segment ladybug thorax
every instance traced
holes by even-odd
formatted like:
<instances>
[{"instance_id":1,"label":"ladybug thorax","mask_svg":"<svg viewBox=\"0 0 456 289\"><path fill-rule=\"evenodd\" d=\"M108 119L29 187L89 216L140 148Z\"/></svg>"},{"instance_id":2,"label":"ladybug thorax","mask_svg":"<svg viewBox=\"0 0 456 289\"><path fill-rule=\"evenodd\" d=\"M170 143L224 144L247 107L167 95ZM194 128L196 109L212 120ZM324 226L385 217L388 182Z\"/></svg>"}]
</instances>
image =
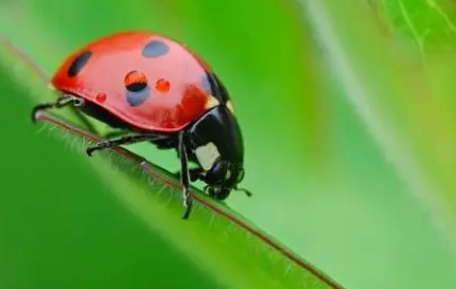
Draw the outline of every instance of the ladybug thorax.
<instances>
[{"instance_id":1,"label":"ladybug thorax","mask_svg":"<svg viewBox=\"0 0 456 289\"><path fill-rule=\"evenodd\" d=\"M211 93L207 77L210 68L197 58L183 46L167 38L157 35L152 35L148 33L134 32L113 35L90 44L69 57L56 74L52 82L55 87L65 92L79 96L85 100L102 107L119 118L133 126L146 130L157 131L178 131L204 114L209 107Z\"/></svg>"},{"instance_id":2,"label":"ladybug thorax","mask_svg":"<svg viewBox=\"0 0 456 289\"><path fill-rule=\"evenodd\" d=\"M194 158L205 173L205 180L210 186L231 188L238 184L242 180L244 171L243 167L244 151L241 133L236 119L230 110L225 105L219 105L208 111L192 125L188 128L188 142Z\"/></svg>"}]
</instances>

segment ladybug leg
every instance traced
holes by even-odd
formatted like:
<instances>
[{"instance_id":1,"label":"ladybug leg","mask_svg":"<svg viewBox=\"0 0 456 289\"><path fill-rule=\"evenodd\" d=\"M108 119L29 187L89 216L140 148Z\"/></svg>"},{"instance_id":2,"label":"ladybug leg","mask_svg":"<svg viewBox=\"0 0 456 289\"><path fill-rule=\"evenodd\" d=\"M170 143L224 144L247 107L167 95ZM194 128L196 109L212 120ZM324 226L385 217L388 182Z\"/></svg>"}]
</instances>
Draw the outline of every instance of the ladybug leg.
<instances>
[{"instance_id":1,"label":"ladybug leg","mask_svg":"<svg viewBox=\"0 0 456 289\"><path fill-rule=\"evenodd\" d=\"M32 123L36 123L40 112L54 108L61 108L71 104L78 106L82 105L84 103L80 99L67 95L63 95L58 98L57 101L50 103L46 103L40 104L36 106L32 109ZM90 130L91 132L96 133L96 131L93 125L81 111L76 108L77 107L72 106L71 108L76 115L86 128Z\"/></svg>"},{"instance_id":2,"label":"ladybug leg","mask_svg":"<svg viewBox=\"0 0 456 289\"><path fill-rule=\"evenodd\" d=\"M71 97L66 96L62 96L57 99L57 101L50 103L46 103L40 104L34 107L32 111L32 120L35 124L39 116L39 112L47 110L53 108L61 108L73 103L75 103L76 99Z\"/></svg>"},{"instance_id":3,"label":"ladybug leg","mask_svg":"<svg viewBox=\"0 0 456 289\"><path fill-rule=\"evenodd\" d=\"M138 135L128 135L117 139L104 141L96 144L95 146L88 147L86 151L86 153L90 156L92 156L93 152L102 150L116 146L118 146L132 144L140 142L149 141L155 139L162 138L162 136L153 135L147 134L140 134Z\"/></svg>"},{"instance_id":4,"label":"ladybug leg","mask_svg":"<svg viewBox=\"0 0 456 289\"><path fill-rule=\"evenodd\" d=\"M188 161L187 152L185 146L185 132L181 132L179 135L179 142L178 146L181 164L181 180L183 187L183 193L184 203L186 210L183 216L183 219L188 219L192 209L193 201L192 194L189 187L190 185L190 177L188 165Z\"/></svg>"},{"instance_id":5,"label":"ladybug leg","mask_svg":"<svg viewBox=\"0 0 456 289\"><path fill-rule=\"evenodd\" d=\"M113 132L106 133L104 136L105 139L109 139L117 137L119 137L123 136L129 132L123 131L111 131Z\"/></svg>"}]
</instances>

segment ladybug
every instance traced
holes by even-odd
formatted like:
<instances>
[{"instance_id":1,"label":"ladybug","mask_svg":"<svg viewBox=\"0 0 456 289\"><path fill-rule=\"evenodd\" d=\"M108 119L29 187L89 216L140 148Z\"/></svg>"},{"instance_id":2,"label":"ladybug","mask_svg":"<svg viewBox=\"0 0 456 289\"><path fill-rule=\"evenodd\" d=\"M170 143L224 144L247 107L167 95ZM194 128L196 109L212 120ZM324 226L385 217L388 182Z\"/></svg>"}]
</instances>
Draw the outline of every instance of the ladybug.
<instances>
[{"instance_id":1,"label":"ladybug","mask_svg":"<svg viewBox=\"0 0 456 289\"><path fill-rule=\"evenodd\" d=\"M117 32L90 43L69 56L58 69L51 81L52 86L59 92L59 97L55 102L36 105L33 110L33 118L35 122L40 111L72 105L84 114L103 122L111 127L129 133L123 136L107 140L87 148L87 153L90 157L93 152L117 146L143 142L150 142L160 149L175 149L180 160L180 171L175 174L180 176L185 207L184 220L189 217L192 206L192 195L189 189L190 183L200 180L206 184L205 191L212 197L219 200L226 200L232 190L240 190L251 196L249 190L237 188L244 178L244 146L240 127L236 119L228 91L208 64L182 44L163 35L141 31Z\"/></svg>"}]
</instances>

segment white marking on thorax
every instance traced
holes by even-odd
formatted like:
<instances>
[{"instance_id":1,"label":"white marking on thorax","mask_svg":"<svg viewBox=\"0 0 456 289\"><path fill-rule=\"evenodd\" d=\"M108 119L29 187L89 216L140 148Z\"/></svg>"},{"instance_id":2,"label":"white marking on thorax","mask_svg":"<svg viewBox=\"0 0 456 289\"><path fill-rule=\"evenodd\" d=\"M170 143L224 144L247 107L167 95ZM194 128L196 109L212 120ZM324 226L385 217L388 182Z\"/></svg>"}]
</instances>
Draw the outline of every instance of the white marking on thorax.
<instances>
[{"instance_id":1,"label":"white marking on thorax","mask_svg":"<svg viewBox=\"0 0 456 289\"><path fill-rule=\"evenodd\" d=\"M235 113L233 105L231 101L229 99L226 104L226 105L230 111L234 114Z\"/></svg>"},{"instance_id":2,"label":"white marking on thorax","mask_svg":"<svg viewBox=\"0 0 456 289\"><path fill-rule=\"evenodd\" d=\"M206 171L207 171L212 167L215 162L220 156L220 154L216 146L211 142L203 146L197 147L194 152L202 168Z\"/></svg>"}]
</instances>

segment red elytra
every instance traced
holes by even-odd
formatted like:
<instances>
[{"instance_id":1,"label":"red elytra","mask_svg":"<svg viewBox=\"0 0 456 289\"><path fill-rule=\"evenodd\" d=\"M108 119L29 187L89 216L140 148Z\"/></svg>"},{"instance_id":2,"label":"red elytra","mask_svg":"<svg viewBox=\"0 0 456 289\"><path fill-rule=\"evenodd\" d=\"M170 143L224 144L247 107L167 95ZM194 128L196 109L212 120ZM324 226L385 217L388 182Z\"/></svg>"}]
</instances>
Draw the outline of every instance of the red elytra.
<instances>
[{"instance_id":1,"label":"red elytra","mask_svg":"<svg viewBox=\"0 0 456 289\"><path fill-rule=\"evenodd\" d=\"M210 90L204 85L207 75L212 70L202 59L179 43L166 37L148 32L136 32L119 33L105 37L89 44L68 57L52 79L52 83L58 90L81 97L88 101L95 102L130 125L144 130L168 132L177 132L204 114L210 105Z\"/></svg>"}]
</instances>

